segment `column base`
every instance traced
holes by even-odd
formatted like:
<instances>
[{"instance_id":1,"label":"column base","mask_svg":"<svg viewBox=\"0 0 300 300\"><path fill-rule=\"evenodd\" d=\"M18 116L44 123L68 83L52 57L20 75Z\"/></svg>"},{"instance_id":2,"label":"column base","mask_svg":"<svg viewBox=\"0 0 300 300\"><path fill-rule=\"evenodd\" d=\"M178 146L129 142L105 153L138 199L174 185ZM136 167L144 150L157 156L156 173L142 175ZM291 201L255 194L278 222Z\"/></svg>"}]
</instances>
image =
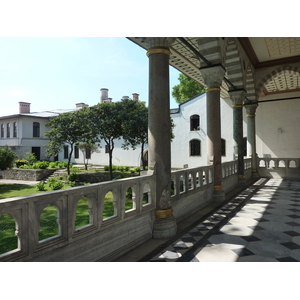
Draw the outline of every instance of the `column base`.
<instances>
[{"instance_id":1,"label":"column base","mask_svg":"<svg viewBox=\"0 0 300 300\"><path fill-rule=\"evenodd\" d=\"M260 177L257 171L253 172L252 170L251 178L260 178Z\"/></svg>"},{"instance_id":2,"label":"column base","mask_svg":"<svg viewBox=\"0 0 300 300\"><path fill-rule=\"evenodd\" d=\"M153 238L158 239L168 238L174 236L177 232L177 226L175 217L172 214L172 216L165 218L156 218L154 222L153 231Z\"/></svg>"},{"instance_id":3,"label":"column base","mask_svg":"<svg viewBox=\"0 0 300 300\"><path fill-rule=\"evenodd\" d=\"M244 177L242 178L238 178L238 186L245 186L246 184L246 178Z\"/></svg>"},{"instance_id":4,"label":"column base","mask_svg":"<svg viewBox=\"0 0 300 300\"><path fill-rule=\"evenodd\" d=\"M226 198L225 193L223 190L215 190L213 194L213 201L216 202L221 202L225 201Z\"/></svg>"}]
</instances>

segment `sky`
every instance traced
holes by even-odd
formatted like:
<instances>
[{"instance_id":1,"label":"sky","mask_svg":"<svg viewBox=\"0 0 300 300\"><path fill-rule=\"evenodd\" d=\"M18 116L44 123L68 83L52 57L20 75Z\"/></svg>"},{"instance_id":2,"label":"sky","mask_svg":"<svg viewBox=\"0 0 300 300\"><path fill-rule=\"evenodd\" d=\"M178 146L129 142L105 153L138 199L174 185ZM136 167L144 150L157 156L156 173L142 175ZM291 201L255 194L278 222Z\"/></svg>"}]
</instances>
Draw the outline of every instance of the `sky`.
<instances>
[{"instance_id":1,"label":"sky","mask_svg":"<svg viewBox=\"0 0 300 300\"><path fill-rule=\"evenodd\" d=\"M263 27L256 23L246 22L244 14L235 14L234 18L230 17L232 13L231 6L240 7L240 1L231 0L229 6L225 8L220 0L219 6L223 9L214 10L213 16L200 9L196 9L198 1L180 9L175 5L170 6L168 1L163 2L155 0L149 5L137 0L119 1L120 2L88 0L83 1L59 0L52 0L50 6L46 1L34 0L17 0L13 1L2 1L0 5L0 116L18 113L19 102L31 102L31 112L38 112L47 110L75 108L75 104L83 102L91 106L99 102L101 88L107 88L109 97L118 102L124 96L132 97L132 93L138 93L140 100L148 102L148 60L145 50L124 37L129 36L274 36L274 32L265 32L271 26ZM275 30L275 36L283 36L287 34L282 22L272 23L272 30ZM179 72L170 66L170 91L178 82ZM257 13L255 3L264 9L264 5L260 2L253 0L253 5L247 8L247 15L254 17ZM274 20L277 14L282 21L281 12L264 4ZM170 108L178 107L170 92ZM296 10L289 13L296 16ZM293 35L289 28L288 34ZM217 6L219 0L213 3Z\"/></svg>"},{"instance_id":2,"label":"sky","mask_svg":"<svg viewBox=\"0 0 300 300\"><path fill-rule=\"evenodd\" d=\"M124 37L0 37L0 94L1 108L0 115L18 114L19 102L31 102L31 112L37 112L56 109L74 109L76 103L85 103L93 106L99 102L101 88L107 88L109 97L118 102L124 96L132 97L132 93L138 93L140 100L148 102L148 58L144 49ZM179 83L178 78L180 72L170 66L170 109L179 106L171 96L171 87Z\"/></svg>"}]
</instances>

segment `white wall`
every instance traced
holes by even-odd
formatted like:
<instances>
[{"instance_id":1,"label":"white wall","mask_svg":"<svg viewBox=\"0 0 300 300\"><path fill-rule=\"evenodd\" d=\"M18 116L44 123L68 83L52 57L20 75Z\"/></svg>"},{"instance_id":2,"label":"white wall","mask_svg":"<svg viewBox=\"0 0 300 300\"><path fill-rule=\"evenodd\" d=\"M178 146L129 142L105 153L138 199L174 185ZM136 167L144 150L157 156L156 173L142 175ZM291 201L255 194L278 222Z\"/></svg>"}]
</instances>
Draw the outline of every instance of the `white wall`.
<instances>
[{"instance_id":1,"label":"white wall","mask_svg":"<svg viewBox=\"0 0 300 300\"><path fill-rule=\"evenodd\" d=\"M256 143L257 153L259 157L265 157L269 156L273 157L292 158L298 158L300 154L300 140L299 136L300 124L300 99L298 100L287 100L259 103L256 113Z\"/></svg>"},{"instance_id":2,"label":"white wall","mask_svg":"<svg viewBox=\"0 0 300 300\"><path fill-rule=\"evenodd\" d=\"M141 166L141 154L140 152L142 148L138 147L134 150L131 149L127 150L123 150L121 147L124 140L115 140L115 147L113 151L113 157L112 164L118 166ZM101 141L101 148L96 152L92 153L91 157L88 161L88 165L93 165L102 166L109 165L109 154L105 152L105 142ZM74 150L71 162L77 164L83 164L83 154L79 149L79 158L77 159L74 158ZM68 161L63 156L63 150L59 155L59 161ZM144 151L148 149L146 144Z\"/></svg>"}]
</instances>

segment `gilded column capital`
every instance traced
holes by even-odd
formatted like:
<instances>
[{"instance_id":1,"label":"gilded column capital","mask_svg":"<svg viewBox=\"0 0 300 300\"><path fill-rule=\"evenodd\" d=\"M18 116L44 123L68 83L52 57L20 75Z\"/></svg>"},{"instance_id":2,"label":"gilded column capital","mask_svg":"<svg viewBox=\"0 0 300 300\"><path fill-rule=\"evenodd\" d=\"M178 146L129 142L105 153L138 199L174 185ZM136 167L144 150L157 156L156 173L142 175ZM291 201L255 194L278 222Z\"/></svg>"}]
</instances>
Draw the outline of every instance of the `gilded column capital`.
<instances>
[{"instance_id":1,"label":"gilded column capital","mask_svg":"<svg viewBox=\"0 0 300 300\"><path fill-rule=\"evenodd\" d=\"M220 88L221 85L225 74L225 68L221 65L216 65L214 66L200 68L200 71L204 80L204 82L207 87L207 91L211 91L213 87L214 88Z\"/></svg>"},{"instance_id":2,"label":"gilded column capital","mask_svg":"<svg viewBox=\"0 0 300 300\"><path fill-rule=\"evenodd\" d=\"M238 90L235 90L229 91L229 94L232 101L233 106L232 107L234 108L243 107L243 103L245 99L246 91L242 89Z\"/></svg>"},{"instance_id":3,"label":"gilded column capital","mask_svg":"<svg viewBox=\"0 0 300 300\"><path fill-rule=\"evenodd\" d=\"M244 106L246 110L247 116L248 117L255 117L255 113L258 106L258 103L246 103Z\"/></svg>"},{"instance_id":4,"label":"gilded column capital","mask_svg":"<svg viewBox=\"0 0 300 300\"><path fill-rule=\"evenodd\" d=\"M147 47L148 49L155 48L164 48L169 49L172 44L173 44L176 39L176 37L146 37L142 39L147 43Z\"/></svg>"}]
</instances>

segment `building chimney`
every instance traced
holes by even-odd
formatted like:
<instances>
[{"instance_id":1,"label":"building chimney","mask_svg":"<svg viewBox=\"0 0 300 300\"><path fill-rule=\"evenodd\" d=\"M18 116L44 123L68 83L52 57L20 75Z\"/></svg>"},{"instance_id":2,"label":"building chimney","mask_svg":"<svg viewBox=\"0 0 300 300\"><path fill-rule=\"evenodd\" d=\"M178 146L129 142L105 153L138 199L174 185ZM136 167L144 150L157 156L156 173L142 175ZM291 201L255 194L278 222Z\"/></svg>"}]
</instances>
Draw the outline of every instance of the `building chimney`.
<instances>
[{"instance_id":1,"label":"building chimney","mask_svg":"<svg viewBox=\"0 0 300 300\"><path fill-rule=\"evenodd\" d=\"M108 99L108 89L104 88L101 88L100 91L100 103L106 102L104 101Z\"/></svg>"},{"instance_id":2,"label":"building chimney","mask_svg":"<svg viewBox=\"0 0 300 300\"><path fill-rule=\"evenodd\" d=\"M129 99L129 96L124 96L123 95L122 100Z\"/></svg>"},{"instance_id":3,"label":"building chimney","mask_svg":"<svg viewBox=\"0 0 300 300\"><path fill-rule=\"evenodd\" d=\"M32 103L23 102L19 102L19 112L20 114L25 113L30 113L30 104Z\"/></svg>"},{"instance_id":4,"label":"building chimney","mask_svg":"<svg viewBox=\"0 0 300 300\"><path fill-rule=\"evenodd\" d=\"M83 103L77 103L76 106L77 111L78 110L84 107L88 107L90 105Z\"/></svg>"},{"instance_id":5,"label":"building chimney","mask_svg":"<svg viewBox=\"0 0 300 300\"><path fill-rule=\"evenodd\" d=\"M139 101L139 94L135 93L131 94L133 95L133 100L138 101Z\"/></svg>"}]
</instances>

